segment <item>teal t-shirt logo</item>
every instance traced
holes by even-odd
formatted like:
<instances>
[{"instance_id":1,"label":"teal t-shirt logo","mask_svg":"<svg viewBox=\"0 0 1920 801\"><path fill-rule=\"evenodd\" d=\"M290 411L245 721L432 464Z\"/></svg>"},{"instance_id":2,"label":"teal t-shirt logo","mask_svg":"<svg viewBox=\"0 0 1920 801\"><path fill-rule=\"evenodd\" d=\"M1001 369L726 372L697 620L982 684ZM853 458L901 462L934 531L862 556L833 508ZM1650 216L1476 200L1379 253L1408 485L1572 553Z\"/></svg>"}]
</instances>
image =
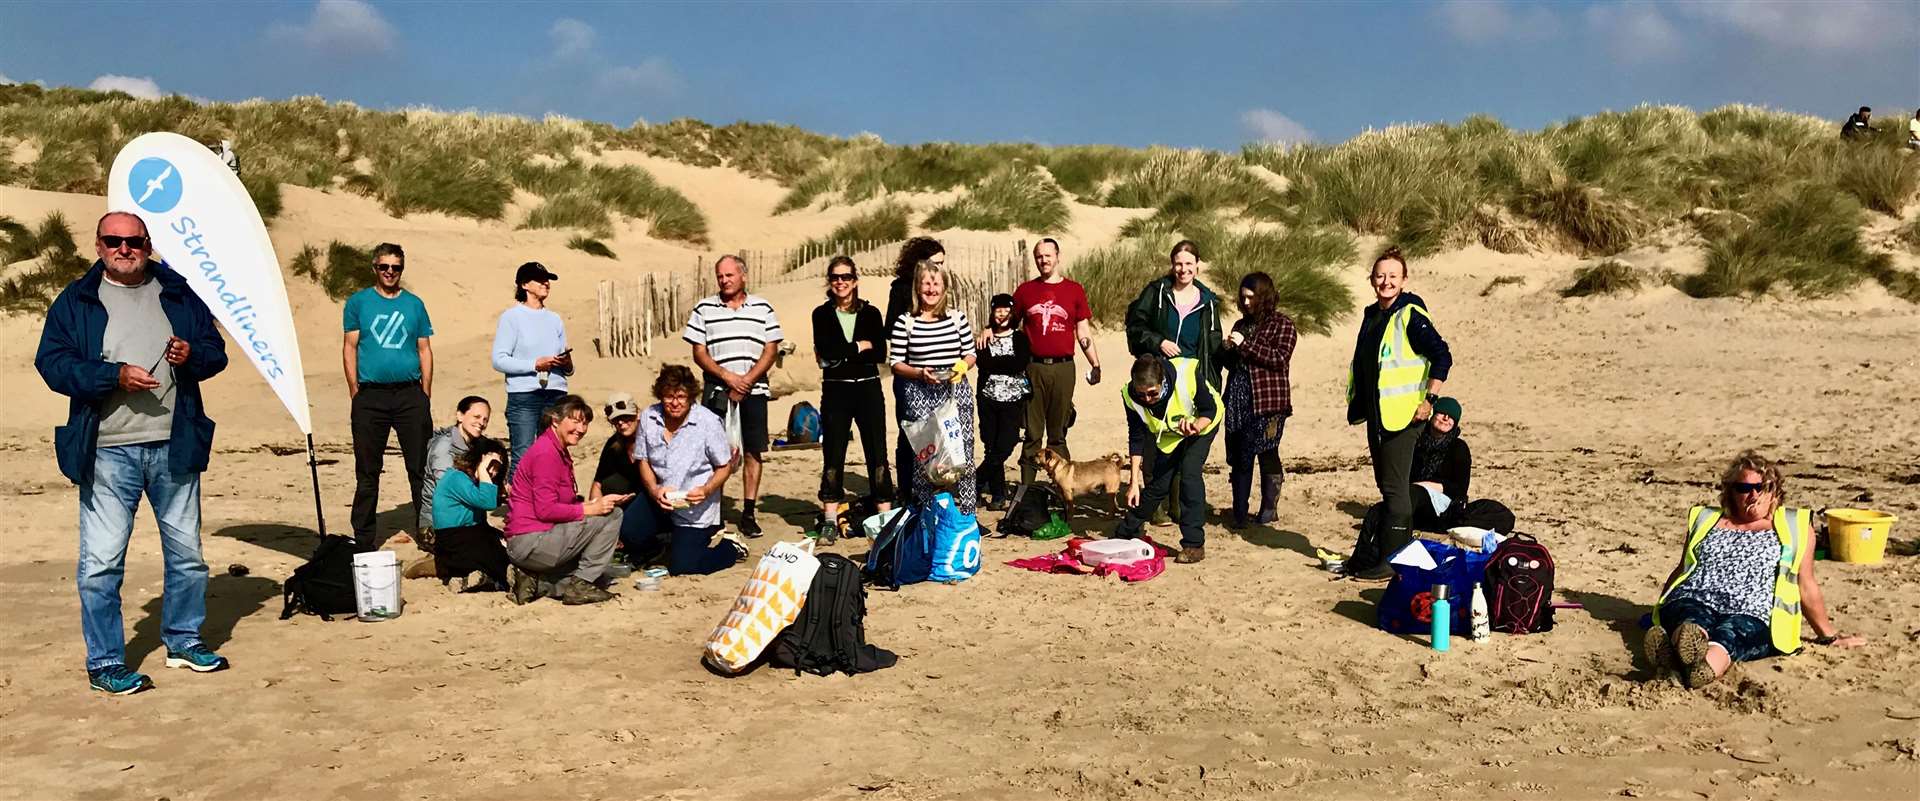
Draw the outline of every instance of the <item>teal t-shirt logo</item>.
<instances>
[{"instance_id":1,"label":"teal t-shirt logo","mask_svg":"<svg viewBox=\"0 0 1920 801\"><path fill-rule=\"evenodd\" d=\"M376 315L368 329L368 333L372 334L375 342L384 349L401 349L406 343L406 315L400 310Z\"/></svg>"},{"instance_id":2,"label":"teal t-shirt logo","mask_svg":"<svg viewBox=\"0 0 1920 801\"><path fill-rule=\"evenodd\" d=\"M432 326L424 305L417 296L405 291L392 298L383 297L374 288L366 288L350 297L343 308L343 330L359 333L356 370L358 380L364 382L389 383L416 381L422 378L418 340L432 336Z\"/></svg>"}]
</instances>

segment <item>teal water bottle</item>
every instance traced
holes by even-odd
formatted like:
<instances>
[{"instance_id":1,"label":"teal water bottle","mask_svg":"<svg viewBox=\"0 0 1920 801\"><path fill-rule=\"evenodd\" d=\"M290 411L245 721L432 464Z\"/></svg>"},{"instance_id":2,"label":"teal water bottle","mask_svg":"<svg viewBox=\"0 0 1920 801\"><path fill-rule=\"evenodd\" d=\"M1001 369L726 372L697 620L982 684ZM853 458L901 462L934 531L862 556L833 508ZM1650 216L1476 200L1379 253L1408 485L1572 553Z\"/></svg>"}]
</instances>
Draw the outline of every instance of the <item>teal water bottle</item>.
<instances>
[{"instance_id":1,"label":"teal water bottle","mask_svg":"<svg viewBox=\"0 0 1920 801\"><path fill-rule=\"evenodd\" d=\"M1433 650L1444 652L1450 650L1451 606L1448 586L1444 584L1437 584L1432 586L1432 607L1431 646Z\"/></svg>"}]
</instances>

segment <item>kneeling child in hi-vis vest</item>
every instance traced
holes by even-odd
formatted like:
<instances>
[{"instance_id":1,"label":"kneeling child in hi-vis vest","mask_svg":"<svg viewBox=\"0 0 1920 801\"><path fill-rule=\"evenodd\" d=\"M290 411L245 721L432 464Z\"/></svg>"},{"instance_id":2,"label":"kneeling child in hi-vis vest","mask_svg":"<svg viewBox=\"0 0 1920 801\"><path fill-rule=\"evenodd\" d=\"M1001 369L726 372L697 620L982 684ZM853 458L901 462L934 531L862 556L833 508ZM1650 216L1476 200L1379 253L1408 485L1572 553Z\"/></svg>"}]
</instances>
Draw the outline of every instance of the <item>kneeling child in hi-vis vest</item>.
<instances>
[{"instance_id":1,"label":"kneeling child in hi-vis vest","mask_svg":"<svg viewBox=\"0 0 1920 801\"><path fill-rule=\"evenodd\" d=\"M1176 479L1180 482L1180 507L1174 515L1181 529L1181 563L1199 562L1204 556L1204 532L1202 526L1207 512L1202 471L1224 409L1217 389L1199 376L1196 359L1142 355L1135 361L1130 382L1122 389L1128 422L1131 481L1129 491L1130 508L1115 530L1114 537L1139 537L1148 517L1167 498Z\"/></svg>"}]
</instances>

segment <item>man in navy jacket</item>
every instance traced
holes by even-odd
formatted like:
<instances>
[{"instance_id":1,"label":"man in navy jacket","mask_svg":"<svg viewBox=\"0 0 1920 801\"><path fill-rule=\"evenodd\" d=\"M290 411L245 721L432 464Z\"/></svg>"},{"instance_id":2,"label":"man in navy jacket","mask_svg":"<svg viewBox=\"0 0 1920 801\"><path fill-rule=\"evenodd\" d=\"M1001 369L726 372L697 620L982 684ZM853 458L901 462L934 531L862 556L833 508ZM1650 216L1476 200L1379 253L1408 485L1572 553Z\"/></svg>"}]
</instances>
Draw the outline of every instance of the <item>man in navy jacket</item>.
<instances>
[{"instance_id":1,"label":"man in navy jacket","mask_svg":"<svg viewBox=\"0 0 1920 801\"><path fill-rule=\"evenodd\" d=\"M60 471L80 489L80 552L77 575L90 686L119 696L152 688L152 680L125 665L120 592L135 510L143 493L153 509L161 534L165 567L162 624L167 666L209 672L225 669L229 663L200 642L208 569L201 554L199 474L208 466L214 423L204 415L199 383L223 371L229 362L212 314L176 271L152 260L152 243L145 224L137 215L111 211L96 224L97 262L85 275L65 288L50 307L34 362L47 387L70 398L68 422L54 431Z\"/></svg>"}]
</instances>

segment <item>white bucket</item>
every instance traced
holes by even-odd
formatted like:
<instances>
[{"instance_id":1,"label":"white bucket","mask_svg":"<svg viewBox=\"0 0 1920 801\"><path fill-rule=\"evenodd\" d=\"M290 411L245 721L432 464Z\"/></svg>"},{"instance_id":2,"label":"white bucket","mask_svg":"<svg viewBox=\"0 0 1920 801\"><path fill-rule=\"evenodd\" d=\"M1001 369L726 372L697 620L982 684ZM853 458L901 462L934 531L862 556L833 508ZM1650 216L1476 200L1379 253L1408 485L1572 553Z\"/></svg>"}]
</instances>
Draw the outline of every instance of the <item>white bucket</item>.
<instances>
[{"instance_id":1,"label":"white bucket","mask_svg":"<svg viewBox=\"0 0 1920 801\"><path fill-rule=\"evenodd\" d=\"M374 622L387 620L400 616L402 609L400 586L400 568L395 551L380 550L356 555L352 558L358 616L360 620Z\"/></svg>"},{"instance_id":2,"label":"white bucket","mask_svg":"<svg viewBox=\"0 0 1920 801\"><path fill-rule=\"evenodd\" d=\"M1154 552L1152 546L1144 541L1124 539L1091 540L1080 545L1082 563L1096 567L1104 564L1123 565L1152 558Z\"/></svg>"}]
</instances>

